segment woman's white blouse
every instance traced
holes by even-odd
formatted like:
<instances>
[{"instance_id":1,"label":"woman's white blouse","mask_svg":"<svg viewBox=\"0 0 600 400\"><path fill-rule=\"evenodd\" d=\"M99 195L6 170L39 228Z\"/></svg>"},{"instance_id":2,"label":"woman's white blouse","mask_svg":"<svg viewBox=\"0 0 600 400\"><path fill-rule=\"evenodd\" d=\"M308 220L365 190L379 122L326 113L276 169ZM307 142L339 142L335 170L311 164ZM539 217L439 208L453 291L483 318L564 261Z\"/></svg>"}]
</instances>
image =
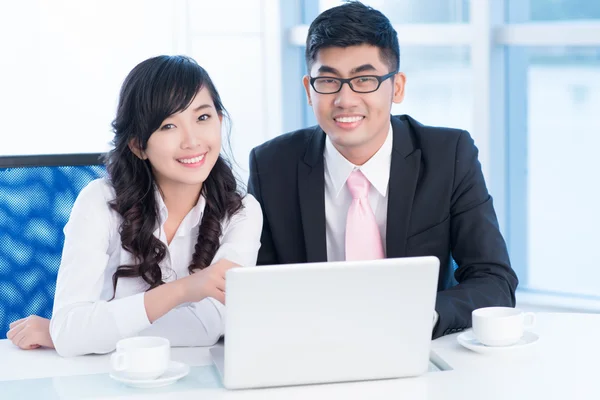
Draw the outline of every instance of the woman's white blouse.
<instances>
[{"instance_id":1,"label":"woman's white blouse","mask_svg":"<svg viewBox=\"0 0 600 400\"><path fill-rule=\"evenodd\" d=\"M82 190L74 204L69 220L64 229L65 239L61 263L58 273L50 333L57 351L65 357L93 353L106 353L115 349L117 341L123 338L139 335L155 335L168 338L173 346L206 346L214 344L224 332L224 316L225 306L212 298L207 298L199 302L185 304L172 310L151 324L146 314L143 295L149 286L140 278L119 278L114 300L112 278L118 266L133 264L132 254L122 248L119 230L122 217L107 204L115 198L115 191L106 179L97 179ZM248 194L243 199L243 208L230 219L222 223L221 245L212 262L226 259L243 266L256 266L262 227L262 212L256 199ZM155 194L159 209L159 224L153 234L167 246L167 253L160 265L165 283L189 275L188 268L191 261L206 200L201 196L197 204L183 220L169 246L164 233L163 225L167 218L167 209L160 195L156 190Z\"/></svg>"}]
</instances>

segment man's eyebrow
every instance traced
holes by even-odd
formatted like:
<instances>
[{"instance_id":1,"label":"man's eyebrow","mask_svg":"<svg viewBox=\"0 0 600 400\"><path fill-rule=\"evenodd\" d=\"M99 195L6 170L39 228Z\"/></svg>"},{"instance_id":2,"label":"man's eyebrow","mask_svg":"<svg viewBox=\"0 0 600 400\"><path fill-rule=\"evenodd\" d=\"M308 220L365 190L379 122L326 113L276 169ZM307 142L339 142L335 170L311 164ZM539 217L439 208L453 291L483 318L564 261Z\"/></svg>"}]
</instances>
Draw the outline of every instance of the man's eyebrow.
<instances>
[{"instance_id":1,"label":"man's eyebrow","mask_svg":"<svg viewBox=\"0 0 600 400\"><path fill-rule=\"evenodd\" d=\"M323 65L319 67L318 72L321 73L329 73L337 75L339 75L339 71L336 69L335 68L324 65Z\"/></svg>"},{"instance_id":2,"label":"man's eyebrow","mask_svg":"<svg viewBox=\"0 0 600 400\"><path fill-rule=\"evenodd\" d=\"M373 65L369 64L364 64L351 70L351 74L355 74L357 73L369 71L369 72L377 70L376 69Z\"/></svg>"},{"instance_id":3,"label":"man's eyebrow","mask_svg":"<svg viewBox=\"0 0 600 400\"><path fill-rule=\"evenodd\" d=\"M363 64L363 65L353 68L350 72L351 76L352 75L363 72L369 72L376 71L376 68L371 64ZM325 65L323 65L319 67L318 72L321 73L330 73L336 75L341 75L339 71L336 69L332 67Z\"/></svg>"}]
</instances>

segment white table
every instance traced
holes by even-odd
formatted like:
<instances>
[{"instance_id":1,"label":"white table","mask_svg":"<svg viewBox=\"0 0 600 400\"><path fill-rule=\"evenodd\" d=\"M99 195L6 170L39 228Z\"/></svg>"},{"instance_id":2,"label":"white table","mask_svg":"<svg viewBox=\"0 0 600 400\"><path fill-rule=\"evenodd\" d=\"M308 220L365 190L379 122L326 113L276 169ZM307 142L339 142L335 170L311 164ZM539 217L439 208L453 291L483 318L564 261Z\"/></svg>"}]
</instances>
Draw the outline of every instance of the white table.
<instances>
[{"instance_id":1,"label":"white table","mask_svg":"<svg viewBox=\"0 0 600 400\"><path fill-rule=\"evenodd\" d=\"M463 348L456 341L457 334L447 336L434 341L431 350L449 364L453 370L429 373L417 378L235 391L223 390L211 364L207 348L173 348L173 358L193 366L190 379L196 379L194 388L185 387L183 380L171 386L160 389L139 389L127 388L110 379L107 374L109 367L108 355L87 356L64 360L52 350L21 351L6 340L0 341L0 399L9 398L7 394L18 395L19 400L32 398L42 391L47 399L101 398L106 399L175 399L179 400L246 399L261 400L278 399L400 399L420 400L429 399L480 399L484 400L533 399L565 399L569 400L600 399L600 369L597 364L600 354L600 314L538 313L534 332L540 336L539 342L525 351L500 355L482 355Z\"/></svg>"}]
</instances>

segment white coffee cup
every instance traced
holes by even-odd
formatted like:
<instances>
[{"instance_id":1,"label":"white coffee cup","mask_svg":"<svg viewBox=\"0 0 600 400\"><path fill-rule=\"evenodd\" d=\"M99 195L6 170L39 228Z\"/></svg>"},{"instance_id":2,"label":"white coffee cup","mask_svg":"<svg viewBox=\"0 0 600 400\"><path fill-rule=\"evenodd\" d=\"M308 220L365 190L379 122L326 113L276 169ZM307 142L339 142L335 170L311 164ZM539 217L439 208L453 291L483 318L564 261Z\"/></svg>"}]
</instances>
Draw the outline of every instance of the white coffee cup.
<instances>
[{"instance_id":1,"label":"white coffee cup","mask_svg":"<svg viewBox=\"0 0 600 400\"><path fill-rule=\"evenodd\" d=\"M155 379L162 375L168 368L170 360L170 343L168 339L160 337L149 337L134 337L121 340L117 343L116 352L111 355L111 365L114 370L119 372L128 379L148 380Z\"/></svg>"},{"instance_id":2,"label":"white coffee cup","mask_svg":"<svg viewBox=\"0 0 600 400\"><path fill-rule=\"evenodd\" d=\"M528 312L524 312L518 308L504 307L487 307L477 309L472 312L472 321L473 333L479 342L487 346L509 346L515 344L522 338L525 328L533 326L535 322L535 314Z\"/></svg>"}]
</instances>

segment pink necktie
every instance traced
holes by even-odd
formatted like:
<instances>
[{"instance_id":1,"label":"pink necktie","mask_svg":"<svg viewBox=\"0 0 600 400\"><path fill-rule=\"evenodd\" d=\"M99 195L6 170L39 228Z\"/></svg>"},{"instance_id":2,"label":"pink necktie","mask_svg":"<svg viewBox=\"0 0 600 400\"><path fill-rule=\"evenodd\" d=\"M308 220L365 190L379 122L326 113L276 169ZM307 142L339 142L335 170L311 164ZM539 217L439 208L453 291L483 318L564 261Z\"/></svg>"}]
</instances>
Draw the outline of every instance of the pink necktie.
<instances>
[{"instance_id":1,"label":"pink necktie","mask_svg":"<svg viewBox=\"0 0 600 400\"><path fill-rule=\"evenodd\" d=\"M346 234L346 261L382 259L384 255L380 233L372 210L369 203L368 194L370 183L360 170L354 170L347 180L347 184L353 199L347 215Z\"/></svg>"}]
</instances>

